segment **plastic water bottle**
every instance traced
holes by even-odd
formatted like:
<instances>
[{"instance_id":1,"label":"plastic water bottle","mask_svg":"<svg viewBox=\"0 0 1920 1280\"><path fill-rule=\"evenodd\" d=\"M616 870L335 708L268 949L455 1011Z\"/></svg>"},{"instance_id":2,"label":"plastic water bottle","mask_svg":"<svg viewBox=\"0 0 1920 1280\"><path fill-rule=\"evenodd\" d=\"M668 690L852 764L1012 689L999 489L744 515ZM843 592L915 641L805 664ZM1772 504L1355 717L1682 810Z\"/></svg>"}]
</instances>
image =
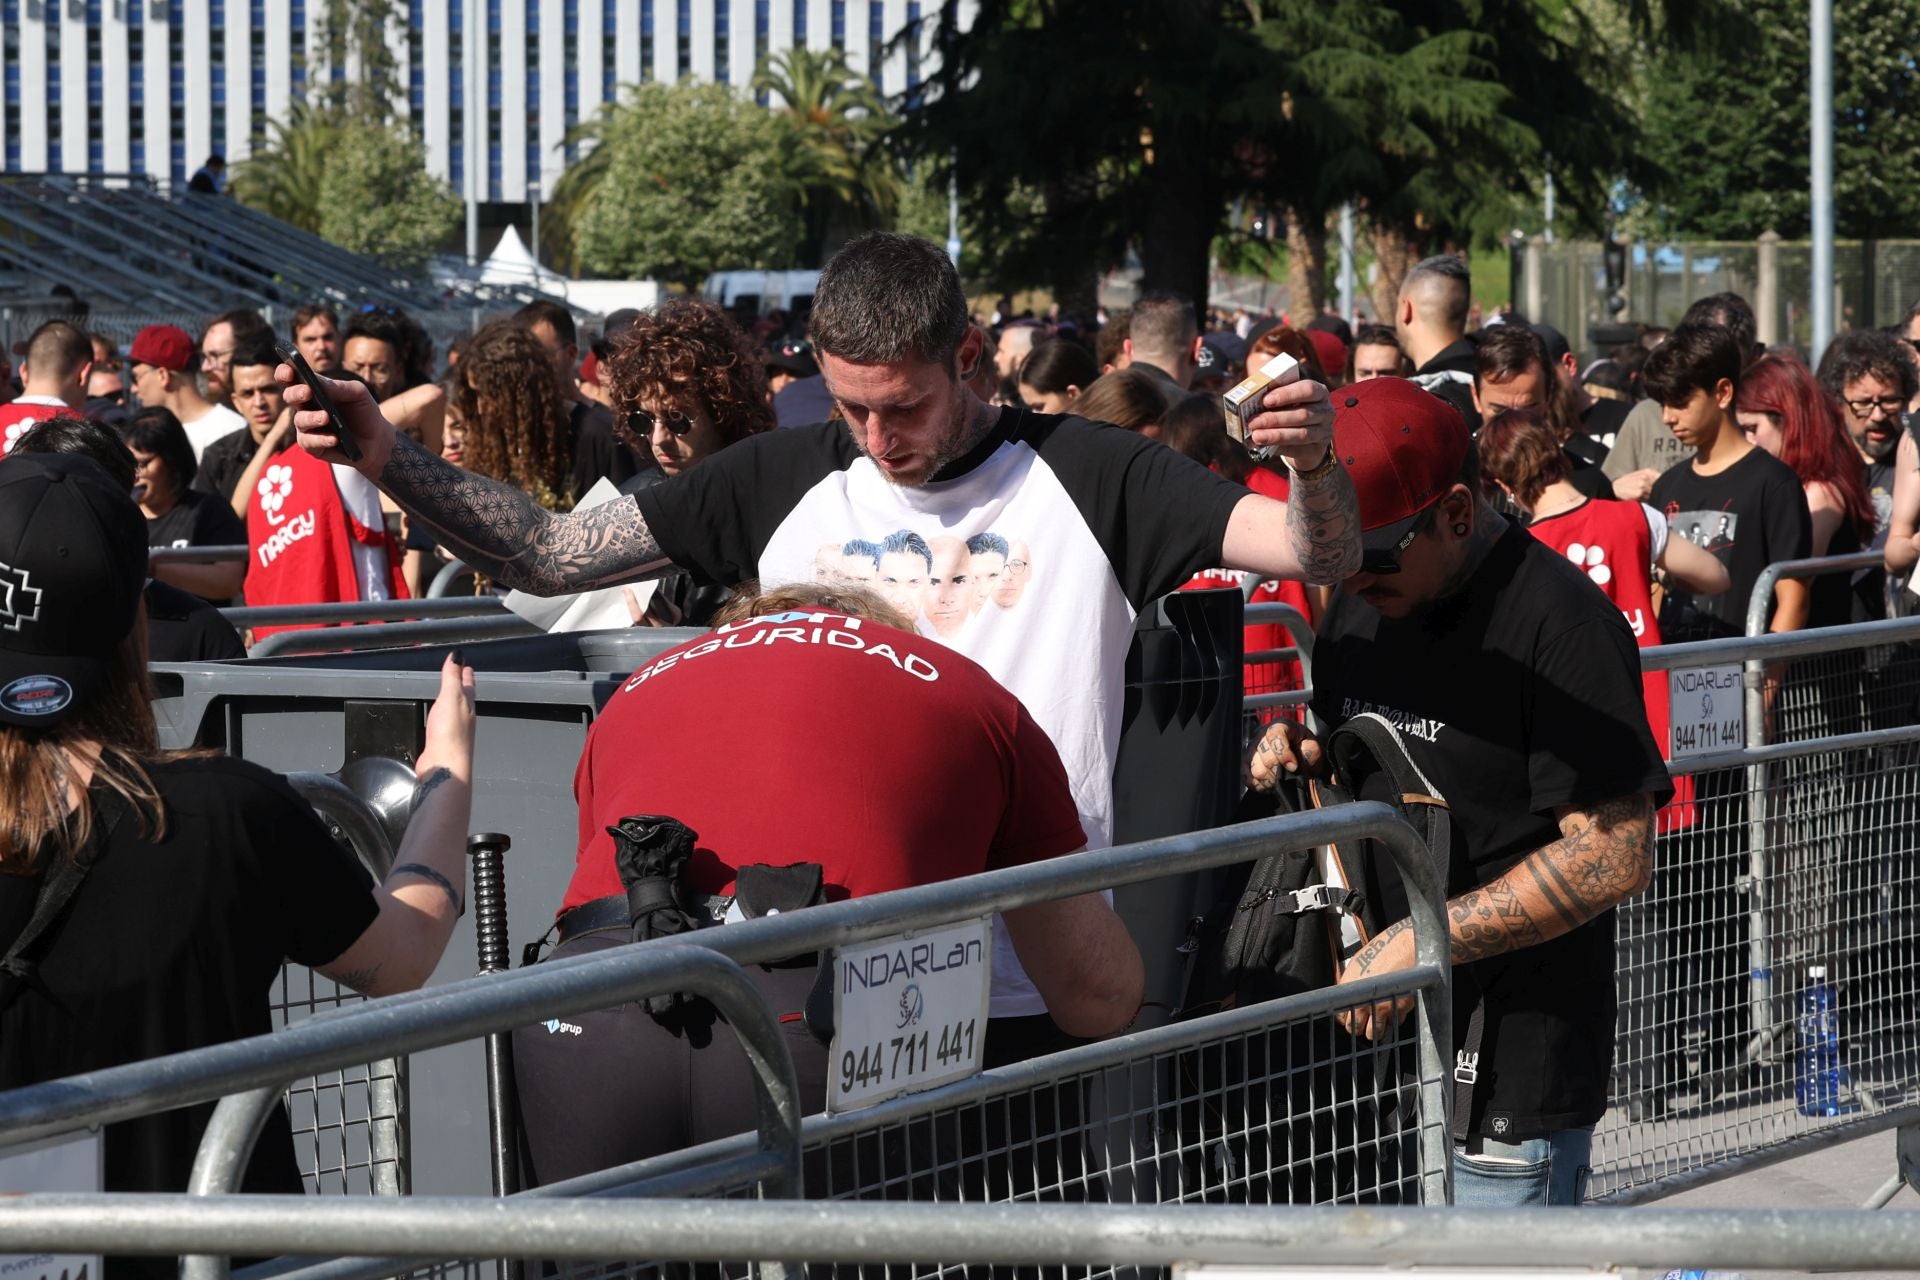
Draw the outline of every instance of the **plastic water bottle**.
<instances>
[{"instance_id":1,"label":"plastic water bottle","mask_svg":"<svg viewBox=\"0 0 1920 1280\"><path fill-rule=\"evenodd\" d=\"M1798 1024L1800 1050L1799 1073L1796 1089L1799 1112L1809 1116L1832 1116L1850 1113L1858 1109L1857 1104L1843 1100L1843 1087L1848 1082L1841 1061L1835 991L1827 981L1825 966L1810 966Z\"/></svg>"}]
</instances>

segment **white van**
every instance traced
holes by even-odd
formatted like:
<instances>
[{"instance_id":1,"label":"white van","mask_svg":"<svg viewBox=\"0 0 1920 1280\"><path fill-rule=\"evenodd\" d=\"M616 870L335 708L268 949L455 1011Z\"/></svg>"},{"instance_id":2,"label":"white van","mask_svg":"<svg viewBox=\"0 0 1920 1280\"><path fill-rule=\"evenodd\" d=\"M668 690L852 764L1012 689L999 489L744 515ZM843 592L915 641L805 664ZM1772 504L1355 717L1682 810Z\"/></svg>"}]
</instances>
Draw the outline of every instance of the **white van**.
<instances>
[{"instance_id":1,"label":"white van","mask_svg":"<svg viewBox=\"0 0 1920 1280\"><path fill-rule=\"evenodd\" d=\"M748 270L733 270L713 273L702 285L701 296L737 314L761 315L779 308L790 313L809 309L821 272L817 270L764 271Z\"/></svg>"}]
</instances>

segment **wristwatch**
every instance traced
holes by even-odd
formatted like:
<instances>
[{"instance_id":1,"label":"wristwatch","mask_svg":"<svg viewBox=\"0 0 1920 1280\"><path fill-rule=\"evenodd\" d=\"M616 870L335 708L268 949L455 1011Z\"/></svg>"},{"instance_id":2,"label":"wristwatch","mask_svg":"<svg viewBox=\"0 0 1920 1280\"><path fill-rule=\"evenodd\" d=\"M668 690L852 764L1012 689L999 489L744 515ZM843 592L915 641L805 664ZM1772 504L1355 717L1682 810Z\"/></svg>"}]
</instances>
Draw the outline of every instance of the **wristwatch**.
<instances>
[{"instance_id":1,"label":"wristwatch","mask_svg":"<svg viewBox=\"0 0 1920 1280\"><path fill-rule=\"evenodd\" d=\"M1309 470L1301 470L1295 467L1289 457L1287 461L1288 468L1295 479L1309 482L1322 480L1331 475L1338 465L1338 459L1330 442L1323 461Z\"/></svg>"}]
</instances>

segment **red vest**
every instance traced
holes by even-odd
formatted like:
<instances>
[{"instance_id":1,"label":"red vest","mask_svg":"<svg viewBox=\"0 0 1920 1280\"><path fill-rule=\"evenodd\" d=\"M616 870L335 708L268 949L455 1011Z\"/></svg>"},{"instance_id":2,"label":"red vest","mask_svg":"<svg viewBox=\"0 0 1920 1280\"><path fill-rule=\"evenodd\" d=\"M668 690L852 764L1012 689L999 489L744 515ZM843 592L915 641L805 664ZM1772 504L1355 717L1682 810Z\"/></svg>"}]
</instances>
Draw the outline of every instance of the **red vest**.
<instances>
[{"instance_id":1,"label":"red vest","mask_svg":"<svg viewBox=\"0 0 1920 1280\"><path fill-rule=\"evenodd\" d=\"M39 422L61 416L78 419L82 416L64 405L53 406L16 401L0 406L0 457L10 451L18 437Z\"/></svg>"},{"instance_id":2,"label":"red vest","mask_svg":"<svg viewBox=\"0 0 1920 1280\"><path fill-rule=\"evenodd\" d=\"M292 447L272 459L248 500L247 522L250 557L244 593L249 606L346 602L368 598L355 562L355 545L378 548L385 570L387 591L394 600L408 598L399 555L383 525L370 526L356 519L343 498L332 466ZM298 627L255 627L255 639Z\"/></svg>"},{"instance_id":3,"label":"red vest","mask_svg":"<svg viewBox=\"0 0 1920 1280\"><path fill-rule=\"evenodd\" d=\"M1248 695L1299 690L1304 687L1303 670L1299 661L1246 663L1243 674L1243 694ZM1280 603L1290 605L1311 622L1312 616L1304 584L1291 580L1262 582L1249 599L1248 604ZM1263 623L1244 626L1243 646L1246 654L1294 646L1288 629L1277 623ZM1185 590L1240 588L1242 575L1235 571L1220 569L1202 571L1178 589ZM1285 478L1258 466L1248 476L1249 489L1280 501L1287 501L1288 485ZM1285 708L1264 710L1256 717L1264 723L1280 717ZM1297 710L1285 717L1299 719Z\"/></svg>"},{"instance_id":4,"label":"red vest","mask_svg":"<svg viewBox=\"0 0 1920 1280\"><path fill-rule=\"evenodd\" d=\"M1589 500L1573 510L1534 521L1527 528L1535 537L1573 561L1623 613L1641 648L1658 646L1661 639L1651 593L1652 537L1645 512L1638 502ZM1644 672L1643 689L1649 726L1664 758L1669 753L1669 692L1667 671ZM1676 775L1674 799L1659 814L1659 829L1662 833L1692 825L1696 818L1692 803L1692 778Z\"/></svg>"}]
</instances>

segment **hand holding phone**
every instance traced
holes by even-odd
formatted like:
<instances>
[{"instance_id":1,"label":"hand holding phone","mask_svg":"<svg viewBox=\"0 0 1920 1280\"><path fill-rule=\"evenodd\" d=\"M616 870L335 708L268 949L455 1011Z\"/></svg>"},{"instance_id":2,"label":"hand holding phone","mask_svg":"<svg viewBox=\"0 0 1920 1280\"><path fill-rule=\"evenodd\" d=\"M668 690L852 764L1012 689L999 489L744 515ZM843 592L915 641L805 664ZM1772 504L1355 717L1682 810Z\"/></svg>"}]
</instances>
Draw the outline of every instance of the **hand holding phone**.
<instances>
[{"instance_id":1,"label":"hand holding phone","mask_svg":"<svg viewBox=\"0 0 1920 1280\"><path fill-rule=\"evenodd\" d=\"M355 463L362 459L363 454L351 430L344 421L326 389L324 382L313 370L296 348L286 343L276 343L275 348L276 356L294 369L296 376L311 390L312 398L309 408L325 412L331 421L338 447L343 455Z\"/></svg>"}]
</instances>

